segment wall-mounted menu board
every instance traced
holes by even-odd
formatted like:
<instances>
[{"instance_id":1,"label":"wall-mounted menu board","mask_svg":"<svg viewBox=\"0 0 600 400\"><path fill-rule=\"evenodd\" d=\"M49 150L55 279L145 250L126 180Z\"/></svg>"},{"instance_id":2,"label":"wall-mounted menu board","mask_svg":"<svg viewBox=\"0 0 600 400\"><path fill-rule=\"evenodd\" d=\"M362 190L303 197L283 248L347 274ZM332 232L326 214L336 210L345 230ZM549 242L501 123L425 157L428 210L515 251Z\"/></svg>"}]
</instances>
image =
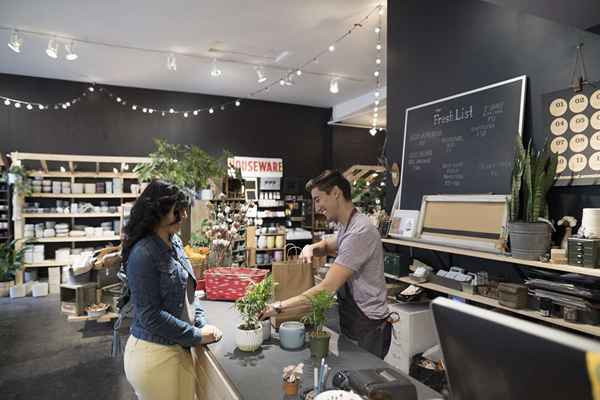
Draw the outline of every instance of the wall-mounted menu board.
<instances>
[{"instance_id":1,"label":"wall-mounted menu board","mask_svg":"<svg viewBox=\"0 0 600 400\"><path fill-rule=\"evenodd\" d=\"M510 194L511 174L517 133L522 135L526 80L526 75L406 109L402 166L400 184L393 208L418 210L424 195L449 194Z\"/></svg>"},{"instance_id":2,"label":"wall-mounted menu board","mask_svg":"<svg viewBox=\"0 0 600 400\"><path fill-rule=\"evenodd\" d=\"M557 177L555 186L580 185L591 185L600 183L600 91L598 87L600 81L593 84L584 86L583 90L576 92L571 88L542 95L542 99L545 112L545 121L546 131L550 137L551 150L558 154Z\"/></svg>"}]
</instances>

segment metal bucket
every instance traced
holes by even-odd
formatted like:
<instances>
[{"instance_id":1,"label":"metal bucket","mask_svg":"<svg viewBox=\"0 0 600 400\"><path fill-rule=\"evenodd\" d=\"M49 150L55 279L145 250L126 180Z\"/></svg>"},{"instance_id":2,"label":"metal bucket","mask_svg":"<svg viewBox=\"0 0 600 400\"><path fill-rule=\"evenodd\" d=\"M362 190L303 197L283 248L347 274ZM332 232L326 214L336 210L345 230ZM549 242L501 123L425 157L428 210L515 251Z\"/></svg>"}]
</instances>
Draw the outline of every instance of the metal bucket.
<instances>
[{"instance_id":1,"label":"metal bucket","mask_svg":"<svg viewBox=\"0 0 600 400\"><path fill-rule=\"evenodd\" d=\"M527 223L517 222L509 224L509 233L512 256L516 258L539 261L540 257L548 253L551 246L551 227L546 223Z\"/></svg>"}]
</instances>

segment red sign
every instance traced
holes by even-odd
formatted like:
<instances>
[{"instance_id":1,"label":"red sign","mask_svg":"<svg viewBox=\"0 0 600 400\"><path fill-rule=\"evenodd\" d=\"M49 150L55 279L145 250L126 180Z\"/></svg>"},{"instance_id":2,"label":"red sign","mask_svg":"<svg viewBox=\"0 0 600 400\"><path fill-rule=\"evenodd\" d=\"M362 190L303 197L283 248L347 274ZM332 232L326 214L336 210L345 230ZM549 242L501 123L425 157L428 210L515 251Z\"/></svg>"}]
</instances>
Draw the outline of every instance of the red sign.
<instances>
[{"instance_id":1,"label":"red sign","mask_svg":"<svg viewBox=\"0 0 600 400\"><path fill-rule=\"evenodd\" d=\"M240 157L228 158L228 164L230 168L240 169L243 177L246 178L252 178L259 177L263 178L268 177L283 177L283 163L282 159L276 158Z\"/></svg>"}]
</instances>

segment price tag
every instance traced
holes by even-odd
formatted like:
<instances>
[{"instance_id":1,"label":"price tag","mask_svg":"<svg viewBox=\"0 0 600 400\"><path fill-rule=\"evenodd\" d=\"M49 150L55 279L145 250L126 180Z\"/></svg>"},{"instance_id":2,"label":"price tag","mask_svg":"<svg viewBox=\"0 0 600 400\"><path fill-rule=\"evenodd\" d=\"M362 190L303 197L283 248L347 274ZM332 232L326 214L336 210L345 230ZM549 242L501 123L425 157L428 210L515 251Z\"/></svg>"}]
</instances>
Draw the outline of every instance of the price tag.
<instances>
[{"instance_id":1,"label":"price tag","mask_svg":"<svg viewBox=\"0 0 600 400\"><path fill-rule=\"evenodd\" d=\"M589 121L587 116L583 114L577 114L571 118L569 128L575 133L580 133L587 129L589 125Z\"/></svg>"},{"instance_id":2,"label":"price tag","mask_svg":"<svg viewBox=\"0 0 600 400\"><path fill-rule=\"evenodd\" d=\"M600 130L600 111L598 111L594 113L591 118L590 121L591 126L596 130Z\"/></svg>"},{"instance_id":3,"label":"price tag","mask_svg":"<svg viewBox=\"0 0 600 400\"><path fill-rule=\"evenodd\" d=\"M588 139L586 135L582 134L577 134L571 138L569 146L572 152L578 153L581 152L587 148L588 144Z\"/></svg>"},{"instance_id":4,"label":"price tag","mask_svg":"<svg viewBox=\"0 0 600 400\"><path fill-rule=\"evenodd\" d=\"M583 94L579 94L570 99L569 107L573 113L580 113L584 111L587 107L589 103L587 97Z\"/></svg>"},{"instance_id":5,"label":"price tag","mask_svg":"<svg viewBox=\"0 0 600 400\"><path fill-rule=\"evenodd\" d=\"M591 106L595 109L600 109L600 89L598 90L597 90L590 96L590 100Z\"/></svg>"},{"instance_id":6,"label":"price tag","mask_svg":"<svg viewBox=\"0 0 600 400\"><path fill-rule=\"evenodd\" d=\"M564 99L560 98L553 100L550 105L549 110L550 114L555 117L559 117L563 115L567 110L567 101Z\"/></svg>"},{"instance_id":7,"label":"price tag","mask_svg":"<svg viewBox=\"0 0 600 400\"><path fill-rule=\"evenodd\" d=\"M596 171L600 171L600 152L596 152L590 157L589 161L589 165L592 170Z\"/></svg>"},{"instance_id":8,"label":"price tag","mask_svg":"<svg viewBox=\"0 0 600 400\"><path fill-rule=\"evenodd\" d=\"M555 136L559 136L564 134L567 131L568 127L568 123L566 119L562 118L557 118L552 122L551 127L551 131Z\"/></svg>"},{"instance_id":9,"label":"price tag","mask_svg":"<svg viewBox=\"0 0 600 400\"><path fill-rule=\"evenodd\" d=\"M579 172L583 170L586 166L587 164L587 159L585 155L581 154L576 154L570 158L568 165L569 165L569 169L574 172Z\"/></svg>"},{"instance_id":10,"label":"price tag","mask_svg":"<svg viewBox=\"0 0 600 400\"><path fill-rule=\"evenodd\" d=\"M567 160L564 156L560 155L562 156L558 156L557 168L556 173L557 175L560 174L566 169L567 165Z\"/></svg>"},{"instance_id":11,"label":"price tag","mask_svg":"<svg viewBox=\"0 0 600 400\"><path fill-rule=\"evenodd\" d=\"M551 143L551 151L554 153L561 154L565 152L567 150L568 146L568 142L565 138L561 137L556 137Z\"/></svg>"}]
</instances>

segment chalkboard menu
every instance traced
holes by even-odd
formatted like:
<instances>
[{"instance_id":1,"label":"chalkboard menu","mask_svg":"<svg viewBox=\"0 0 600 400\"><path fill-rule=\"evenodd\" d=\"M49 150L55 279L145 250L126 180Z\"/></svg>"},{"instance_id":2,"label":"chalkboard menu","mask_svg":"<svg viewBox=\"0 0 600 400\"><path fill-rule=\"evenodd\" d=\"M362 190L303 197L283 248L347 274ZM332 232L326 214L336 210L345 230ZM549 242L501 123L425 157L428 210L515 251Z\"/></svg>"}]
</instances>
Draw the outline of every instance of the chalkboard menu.
<instances>
[{"instance_id":1,"label":"chalkboard menu","mask_svg":"<svg viewBox=\"0 0 600 400\"><path fill-rule=\"evenodd\" d=\"M522 134L526 76L519 77L406 109L401 180L394 208L420 210L422 196L438 194L510 194L511 174L517 133Z\"/></svg>"}]
</instances>

